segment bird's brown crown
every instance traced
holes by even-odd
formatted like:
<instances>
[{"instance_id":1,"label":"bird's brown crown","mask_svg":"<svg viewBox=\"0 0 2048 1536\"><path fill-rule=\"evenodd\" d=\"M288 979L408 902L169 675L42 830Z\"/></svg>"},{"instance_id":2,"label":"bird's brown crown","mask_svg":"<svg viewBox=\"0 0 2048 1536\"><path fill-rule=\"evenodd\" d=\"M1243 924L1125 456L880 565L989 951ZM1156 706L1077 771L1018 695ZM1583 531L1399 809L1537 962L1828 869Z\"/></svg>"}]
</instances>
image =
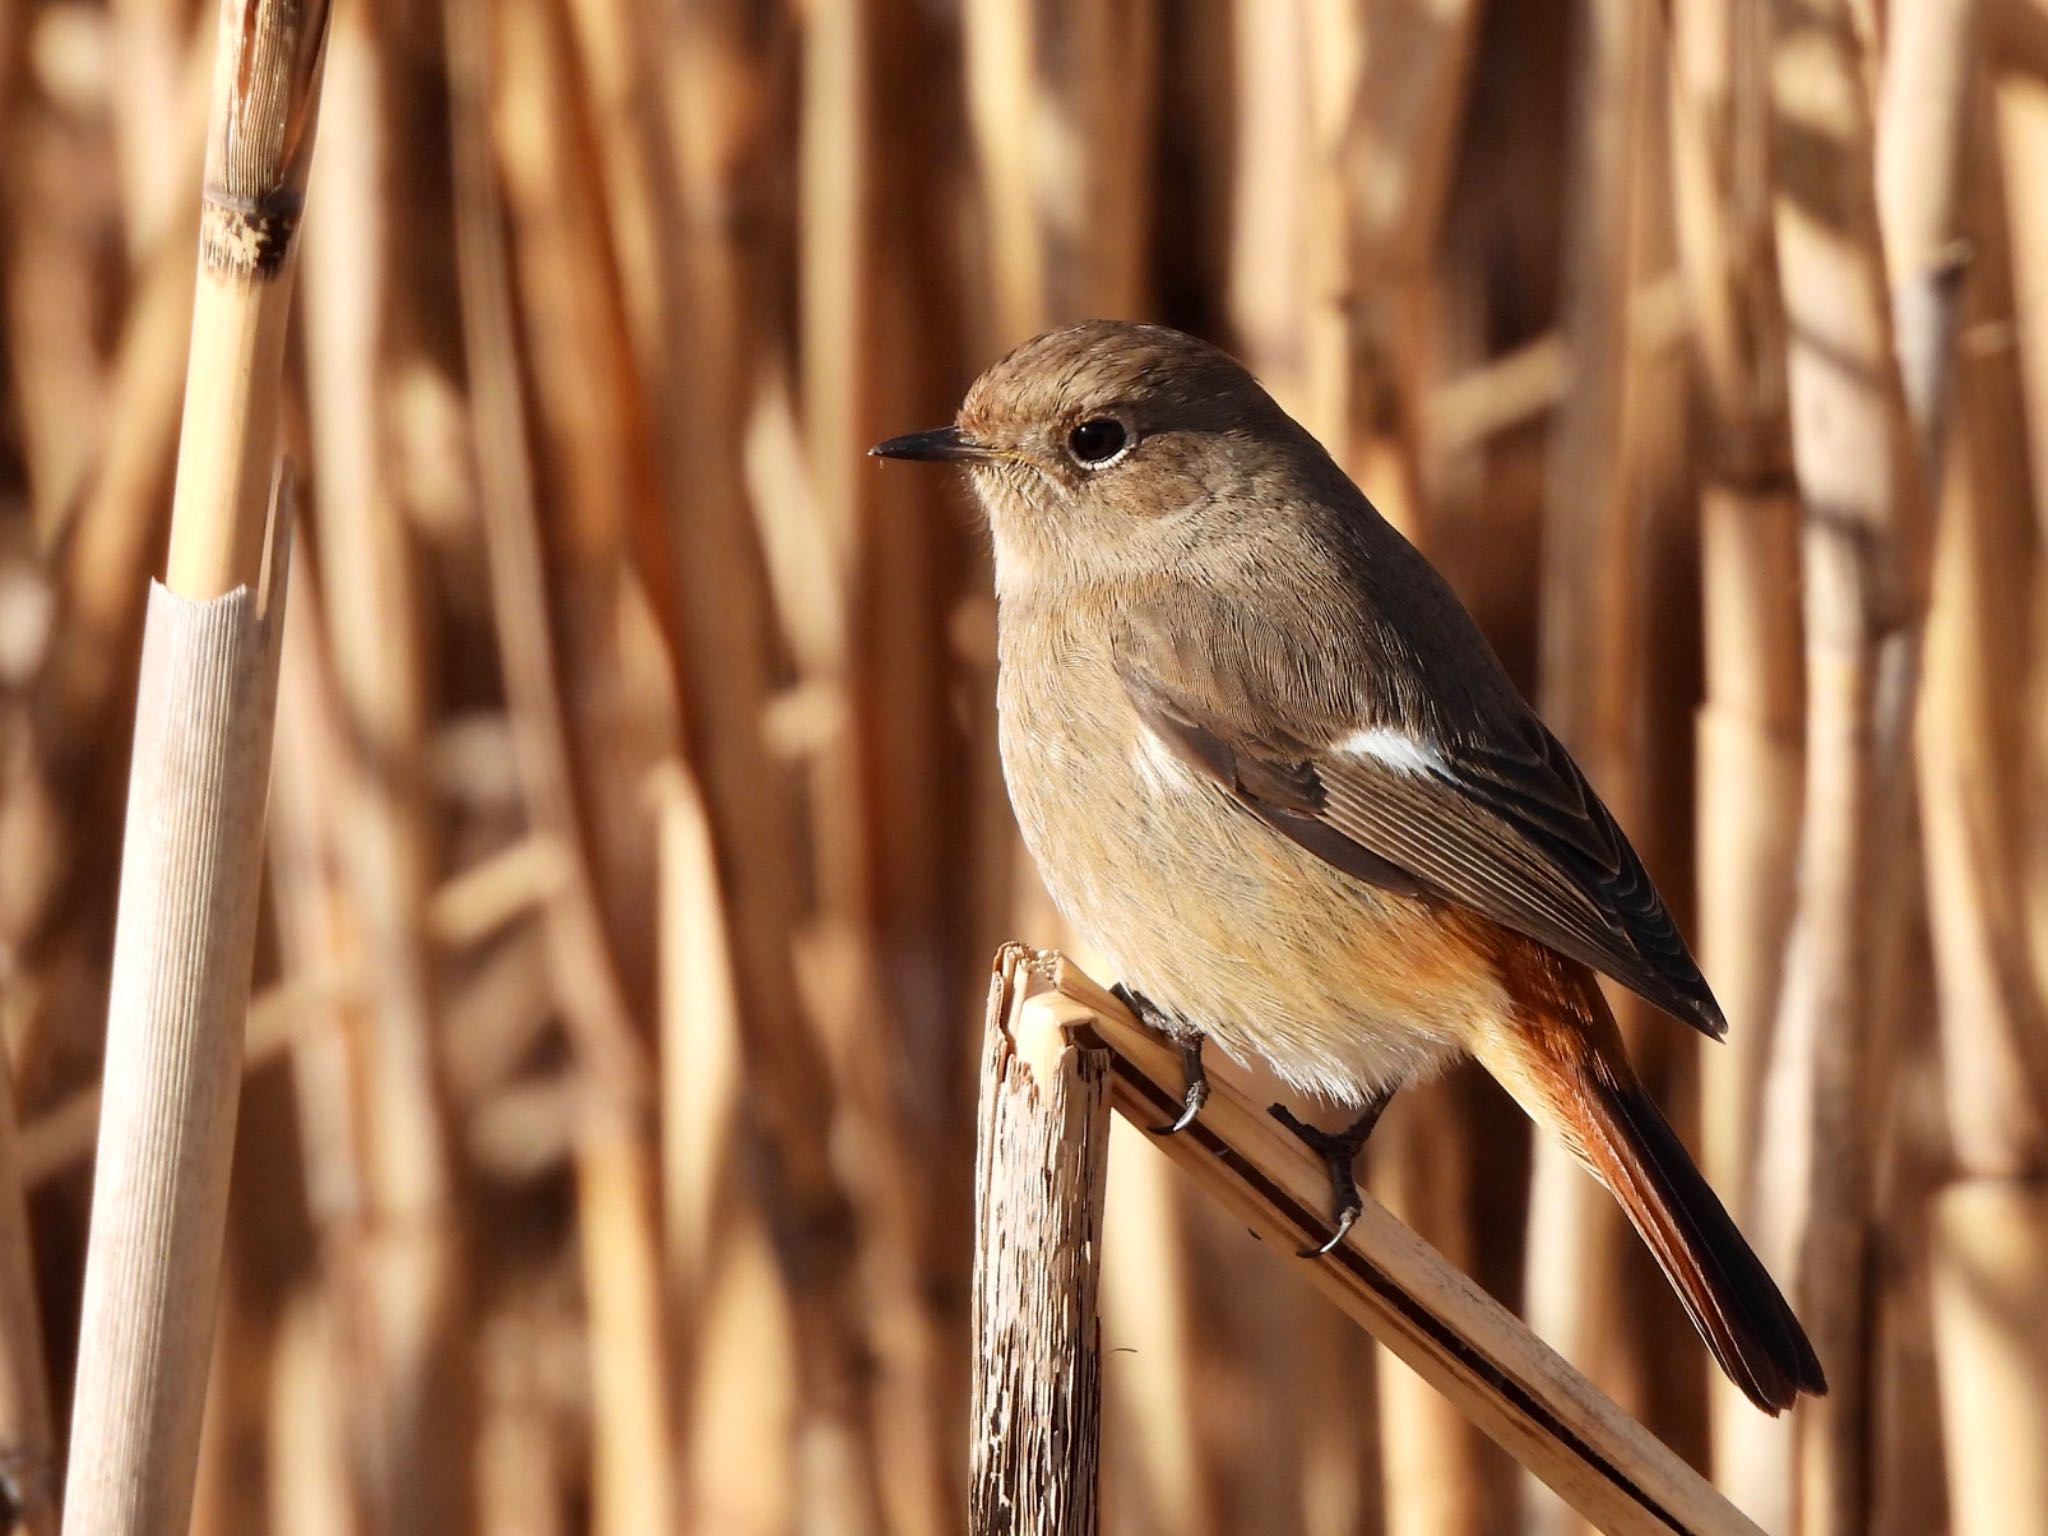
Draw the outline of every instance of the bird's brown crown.
<instances>
[{"instance_id":1,"label":"bird's brown crown","mask_svg":"<svg viewBox=\"0 0 2048 1536\"><path fill-rule=\"evenodd\" d=\"M1125 427L1140 435L1165 429L1219 426L1242 421L1247 408L1272 407L1248 372L1226 353L1193 337L1165 327L1093 319L1034 337L985 371L971 387L959 412L958 427L973 440L1002 448L1058 447L1067 434L1095 414L1125 417Z\"/></svg>"}]
</instances>

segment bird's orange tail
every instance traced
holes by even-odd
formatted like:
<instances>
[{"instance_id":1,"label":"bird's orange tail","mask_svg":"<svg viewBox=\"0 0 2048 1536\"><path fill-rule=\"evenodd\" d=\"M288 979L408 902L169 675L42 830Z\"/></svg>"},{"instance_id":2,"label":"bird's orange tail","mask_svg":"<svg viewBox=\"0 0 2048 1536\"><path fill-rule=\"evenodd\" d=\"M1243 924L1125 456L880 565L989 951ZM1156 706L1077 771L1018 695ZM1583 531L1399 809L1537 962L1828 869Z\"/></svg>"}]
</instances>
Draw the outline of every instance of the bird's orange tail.
<instances>
[{"instance_id":1,"label":"bird's orange tail","mask_svg":"<svg viewBox=\"0 0 2048 1536\"><path fill-rule=\"evenodd\" d=\"M1791 1406L1799 1393L1824 1394L1827 1384L1814 1350L1792 1309L1656 1106L1638 1083L1604 1083L1596 1077L1587 1081L1578 1105L1585 1160L1617 1198L1674 1289L1722 1369L1757 1406L1773 1414Z\"/></svg>"},{"instance_id":2,"label":"bird's orange tail","mask_svg":"<svg viewBox=\"0 0 2048 1536\"><path fill-rule=\"evenodd\" d=\"M1806 1334L1783 1295L1626 1061L1616 1028L1591 976L1569 961L1547 970L1541 1016L1481 1044L1480 1059L1538 1122L1559 1135L1620 1202L1724 1372L1759 1407L1773 1415L1791 1406L1800 1393L1824 1394L1825 1376ZM1526 1005L1538 1001L1516 988Z\"/></svg>"}]
</instances>

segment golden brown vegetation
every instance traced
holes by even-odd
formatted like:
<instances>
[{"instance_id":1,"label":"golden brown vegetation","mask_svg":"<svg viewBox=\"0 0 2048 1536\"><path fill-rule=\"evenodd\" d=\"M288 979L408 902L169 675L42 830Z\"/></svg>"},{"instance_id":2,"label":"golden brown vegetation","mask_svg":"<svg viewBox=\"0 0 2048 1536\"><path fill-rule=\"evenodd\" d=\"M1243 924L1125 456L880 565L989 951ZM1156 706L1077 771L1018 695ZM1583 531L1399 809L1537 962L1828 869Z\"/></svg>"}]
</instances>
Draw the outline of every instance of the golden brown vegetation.
<instances>
[{"instance_id":1,"label":"golden brown vegetation","mask_svg":"<svg viewBox=\"0 0 2048 1536\"><path fill-rule=\"evenodd\" d=\"M205 1533L948 1532L965 1526L974 1097L987 959L1002 939L1063 939L1016 846L993 752L989 573L960 490L862 460L875 438L943 421L974 372L1036 327L1098 313L1169 320L1237 350L1443 568L1636 837L1734 1023L1728 1047L1625 1013L1643 1072L1811 1324L1836 1391L1774 1424L1733 1397L1598 1191L1531 1143L1512 1105L1470 1073L1398 1102L1370 1154L1376 1193L1774 1532L2048 1532L2048 518L2048 9L2035 0L573 0L352 1L335 9L282 386L242 412L301 468L241 1110L193 1529ZM194 330L195 257L217 17L211 0L0 0L0 1025L0 1510L51 1532L70 1419L147 578L170 570L210 597L245 571L248 526L182 560L170 528ZM1447 1404L1119 1124L1105 1221L1103 1515L1110 1531L1473 1533L1570 1523Z\"/></svg>"}]
</instances>

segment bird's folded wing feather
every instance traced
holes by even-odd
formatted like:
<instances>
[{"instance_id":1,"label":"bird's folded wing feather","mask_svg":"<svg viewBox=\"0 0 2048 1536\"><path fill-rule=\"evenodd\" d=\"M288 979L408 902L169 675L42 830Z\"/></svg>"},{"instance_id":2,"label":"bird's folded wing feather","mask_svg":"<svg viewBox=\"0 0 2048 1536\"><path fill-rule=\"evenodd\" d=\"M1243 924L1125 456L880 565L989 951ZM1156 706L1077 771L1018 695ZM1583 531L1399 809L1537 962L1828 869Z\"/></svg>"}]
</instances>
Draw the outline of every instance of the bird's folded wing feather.
<instances>
[{"instance_id":1,"label":"bird's folded wing feather","mask_svg":"<svg viewBox=\"0 0 2048 1536\"><path fill-rule=\"evenodd\" d=\"M1602 971L1676 1017L1718 1038L1727 1028L1718 1006L1634 850L1560 743L1529 711L1486 721L1476 740L1426 741L1391 725L1346 728L1315 719L1252 724L1196 701L1244 695L1242 689L1187 686L1194 680L1172 675L1184 662L1162 647L1119 653L1118 669L1140 718L1172 752L1226 789L1242 806L1328 863L1374 885L1468 909Z\"/></svg>"}]
</instances>

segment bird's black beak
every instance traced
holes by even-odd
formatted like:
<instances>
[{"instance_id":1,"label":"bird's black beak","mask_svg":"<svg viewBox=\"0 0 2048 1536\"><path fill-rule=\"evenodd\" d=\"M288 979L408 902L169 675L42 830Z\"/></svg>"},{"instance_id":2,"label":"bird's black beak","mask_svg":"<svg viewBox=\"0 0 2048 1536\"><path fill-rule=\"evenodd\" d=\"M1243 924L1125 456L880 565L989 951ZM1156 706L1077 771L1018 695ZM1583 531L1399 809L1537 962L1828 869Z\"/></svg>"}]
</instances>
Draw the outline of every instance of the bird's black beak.
<instances>
[{"instance_id":1,"label":"bird's black beak","mask_svg":"<svg viewBox=\"0 0 2048 1536\"><path fill-rule=\"evenodd\" d=\"M873 457L946 462L973 462L991 457L990 449L967 437L956 427L949 426L890 438L872 447L868 453Z\"/></svg>"}]
</instances>

